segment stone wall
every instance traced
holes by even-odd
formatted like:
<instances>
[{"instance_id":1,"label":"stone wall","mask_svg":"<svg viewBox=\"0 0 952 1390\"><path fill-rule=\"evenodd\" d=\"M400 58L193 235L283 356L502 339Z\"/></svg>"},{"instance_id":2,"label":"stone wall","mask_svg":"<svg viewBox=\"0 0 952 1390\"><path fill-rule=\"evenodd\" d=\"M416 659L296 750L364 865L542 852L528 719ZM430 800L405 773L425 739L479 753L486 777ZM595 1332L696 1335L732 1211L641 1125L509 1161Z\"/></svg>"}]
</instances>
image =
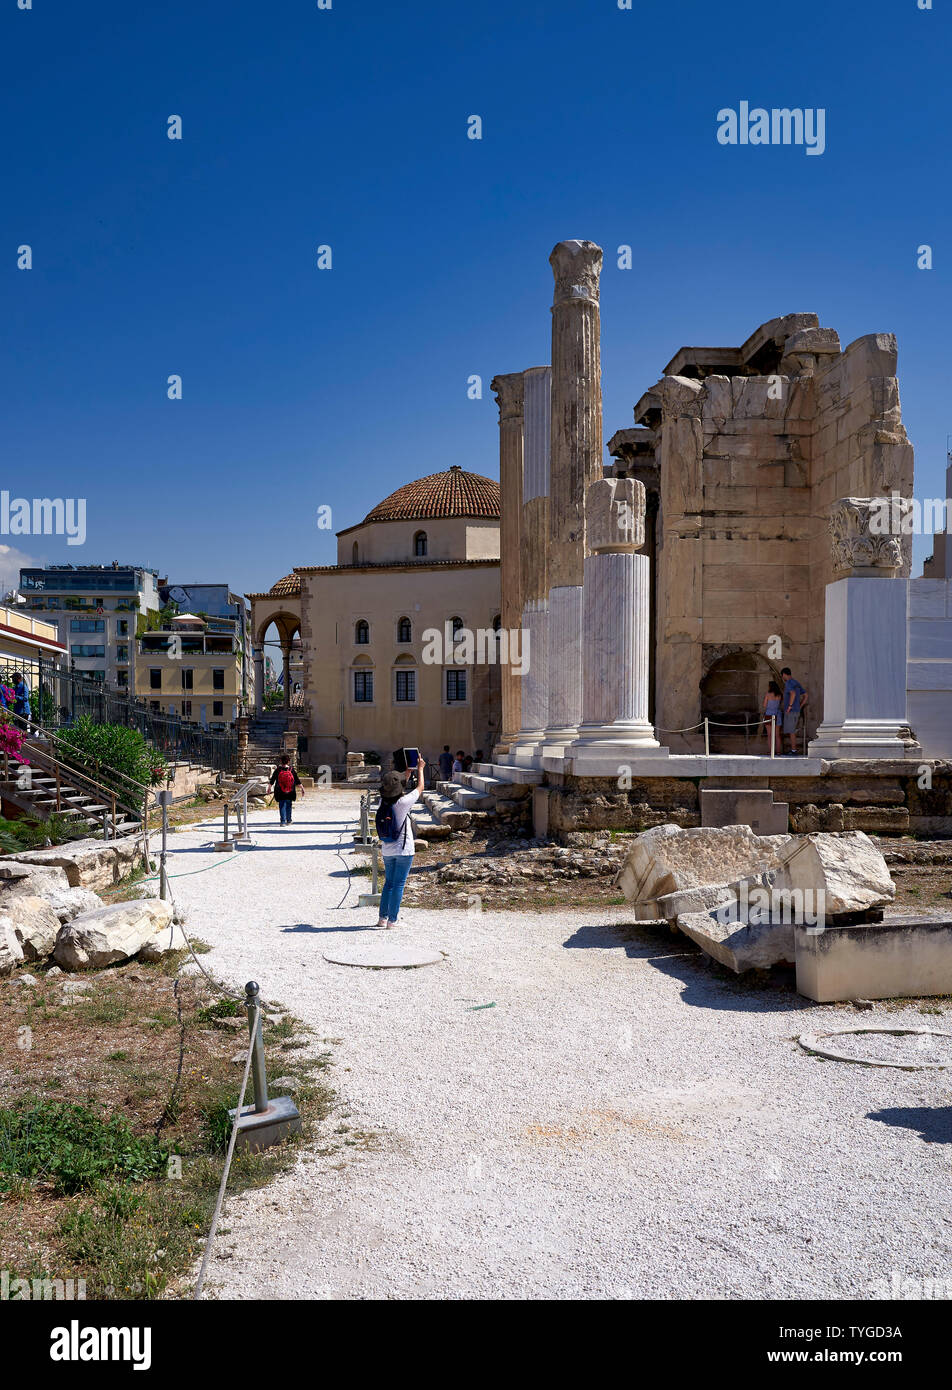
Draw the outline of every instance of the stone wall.
<instances>
[{"instance_id":1,"label":"stone wall","mask_svg":"<svg viewBox=\"0 0 952 1390\"><path fill-rule=\"evenodd\" d=\"M655 453L659 518L654 549L657 632L655 643L655 721L660 730L679 730L720 713L708 680L725 658L749 657L751 705L759 709L768 681L788 664L810 692L810 731L822 720L825 587L832 579L828 522L832 502L841 497L912 496L914 455L901 422L893 335L865 335L841 351L836 332L820 327L815 315L797 314L766 322L739 349L683 348L668 365L665 376L635 406L635 419L644 429L619 431L608 446L620 461L616 468L652 481L643 470L650 440ZM701 733L680 737L663 732L660 738L674 749L700 751ZM903 574L908 575L911 546L905 537Z\"/></svg>"},{"instance_id":2,"label":"stone wall","mask_svg":"<svg viewBox=\"0 0 952 1390\"><path fill-rule=\"evenodd\" d=\"M740 789L773 789L775 802L788 803L791 832L862 830L868 833L906 835L916 833L932 838L952 838L952 760L930 762L932 788L919 788L920 765L914 762L878 760L842 760L823 764L823 774L816 777L767 776L754 778L731 777L731 786ZM686 827L700 825L700 789L722 787L724 779L663 777L634 779L630 788L620 789L615 779L548 774L547 785L533 788L534 801L544 801L548 832L556 836L575 830L620 829L641 830L669 821Z\"/></svg>"}]
</instances>

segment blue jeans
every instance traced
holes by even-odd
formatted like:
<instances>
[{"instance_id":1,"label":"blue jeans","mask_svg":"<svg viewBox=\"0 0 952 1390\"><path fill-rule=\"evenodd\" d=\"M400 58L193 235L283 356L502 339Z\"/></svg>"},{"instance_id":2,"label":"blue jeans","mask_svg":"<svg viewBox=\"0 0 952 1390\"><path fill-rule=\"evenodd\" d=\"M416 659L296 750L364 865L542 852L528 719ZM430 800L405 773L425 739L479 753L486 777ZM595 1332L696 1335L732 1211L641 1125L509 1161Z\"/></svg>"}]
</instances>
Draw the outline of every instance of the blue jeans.
<instances>
[{"instance_id":1,"label":"blue jeans","mask_svg":"<svg viewBox=\"0 0 952 1390\"><path fill-rule=\"evenodd\" d=\"M280 824L291 824L293 802L289 799L279 799L278 804L280 816Z\"/></svg>"},{"instance_id":2,"label":"blue jeans","mask_svg":"<svg viewBox=\"0 0 952 1390\"><path fill-rule=\"evenodd\" d=\"M397 921L406 882L413 860L413 854L384 856L385 879L381 897L379 913L380 920Z\"/></svg>"}]
</instances>

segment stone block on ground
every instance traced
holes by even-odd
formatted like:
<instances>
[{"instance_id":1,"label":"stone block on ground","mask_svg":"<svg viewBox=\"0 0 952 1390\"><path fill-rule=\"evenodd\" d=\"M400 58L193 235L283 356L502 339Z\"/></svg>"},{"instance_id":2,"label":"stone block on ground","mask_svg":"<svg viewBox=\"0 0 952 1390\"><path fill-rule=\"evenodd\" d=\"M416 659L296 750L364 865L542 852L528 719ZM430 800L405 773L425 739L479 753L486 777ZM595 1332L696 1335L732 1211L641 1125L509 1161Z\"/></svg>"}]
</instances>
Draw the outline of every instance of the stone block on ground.
<instances>
[{"instance_id":1,"label":"stone block on ground","mask_svg":"<svg viewBox=\"0 0 952 1390\"><path fill-rule=\"evenodd\" d=\"M45 960L53 951L61 923L52 906L42 897L24 896L4 905L2 921L10 925L27 961Z\"/></svg>"},{"instance_id":2,"label":"stone block on ground","mask_svg":"<svg viewBox=\"0 0 952 1390\"><path fill-rule=\"evenodd\" d=\"M172 904L158 899L138 899L105 907L79 916L59 930L54 951L57 962L69 970L80 970L101 968L136 955L147 941L169 925L172 919Z\"/></svg>"},{"instance_id":3,"label":"stone block on ground","mask_svg":"<svg viewBox=\"0 0 952 1390\"><path fill-rule=\"evenodd\" d=\"M895 897L895 887L882 853L863 831L848 831L840 834L813 833L792 841L781 852L779 870L774 876L774 888L813 893L813 902L822 902L826 916L856 913L885 906ZM816 898L821 891L823 899Z\"/></svg>"},{"instance_id":4,"label":"stone block on ground","mask_svg":"<svg viewBox=\"0 0 952 1390\"><path fill-rule=\"evenodd\" d=\"M0 916L0 976L8 974L23 964L25 959L22 947L16 935L13 924L9 917Z\"/></svg>"},{"instance_id":5,"label":"stone block on ground","mask_svg":"<svg viewBox=\"0 0 952 1390\"><path fill-rule=\"evenodd\" d=\"M144 942L138 953L140 960L151 962L157 961L170 952L188 949L186 940L181 927L177 924L170 924L161 928Z\"/></svg>"},{"instance_id":6,"label":"stone block on ground","mask_svg":"<svg viewBox=\"0 0 952 1390\"><path fill-rule=\"evenodd\" d=\"M710 911L681 913L677 918L677 926L716 961L737 973L756 968L769 968L779 964L795 962L794 925L790 922L775 921L751 923L727 919L725 914Z\"/></svg>"},{"instance_id":7,"label":"stone block on ground","mask_svg":"<svg viewBox=\"0 0 952 1390\"><path fill-rule=\"evenodd\" d=\"M626 899L644 910L645 919L658 917L657 899L665 895L704 885L720 885L749 877L779 865L781 850L791 842L791 836L760 836L745 824L715 829L698 827L686 829L667 823L644 832L634 840L618 880Z\"/></svg>"},{"instance_id":8,"label":"stone block on ground","mask_svg":"<svg viewBox=\"0 0 952 1390\"><path fill-rule=\"evenodd\" d=\"M141 852L141 842L138 837L128 838L115 841L82 840L44 849L20 852L10 858L12 862L43 868L60 867L65 871L69 886L90 888L94 890L110 886L132 870Z\"/></svg>"}]
</instances>

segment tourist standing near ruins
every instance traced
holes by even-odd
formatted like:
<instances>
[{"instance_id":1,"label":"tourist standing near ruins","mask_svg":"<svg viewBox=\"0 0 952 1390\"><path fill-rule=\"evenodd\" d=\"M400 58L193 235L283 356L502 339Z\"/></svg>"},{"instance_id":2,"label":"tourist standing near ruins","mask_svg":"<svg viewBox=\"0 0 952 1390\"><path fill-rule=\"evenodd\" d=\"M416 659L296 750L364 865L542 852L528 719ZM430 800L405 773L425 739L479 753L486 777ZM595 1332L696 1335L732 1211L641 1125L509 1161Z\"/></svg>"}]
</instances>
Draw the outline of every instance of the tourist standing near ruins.
<instances>
[{"instance_id":1,"label":"tourist standing near ruins","mask_svg":"<svg viewBox=\"0 0 952 1390\"><path fill-rule=\"evenodd\" d=\"M444 745L443 751L439 757L439 765L442 781L449 781L452 775L454 758L450 751L449 745Z\"/></svg>"},{"instance_id":2,"label":"tourist standing near ruins","mask_svg":"<svg viewBox=\"0 0 952 1390\"><path fill-rule=\"evenodd\" d=\"M782 668L781 675L784 681L783 696L783 734L788 736L790 742L789 755L796 756L797 730L800 715L808 700L807 690L792 676L791 668Z\"/></svg>"},{"instance_id":3,"label":"tourist standing near ruins","mask_svg":"<svg viewBox=\"0 0 952 1390\"><path fill-rule=\"evenodd\" d=\"M775 756L782 752L781 730L782 726L782 693L778 684L774 681L770 681L763 705L764 731L768 739L768 750L771 756Z\"/></svg>"},{"instance_id":4,"label":"tourist standing near ruins","mask_svg":"<svg viewBox=\"0 0 952 1390\"><path fill-rule=\"evenodd\" d=\"M413 860L415 849L410 811L421 795L424 783L425 761L421 755L418 761L416 787L407 793L400 774L391 770L382 777L380 791L381 799L376 815L376 825L381 845L385 874L379 909L378 928L394 928L397 924L405 886Z\"/></svg>"},{"instance_id":5,"label":"tourist standing near ruins","mask_svg":"<svg viewBox=\"0 0 952 1390\"><path fill-rule=\"evenodd\" d=\"M290 766L290 756L285 754L281 756L279 767L271 775L269 780L274 787L274 796L279 809L280 823L281 827L290 826L292 819L292 807L295 800L297 791L302 786L296 770Z\"/></svg>"}]
</instances>

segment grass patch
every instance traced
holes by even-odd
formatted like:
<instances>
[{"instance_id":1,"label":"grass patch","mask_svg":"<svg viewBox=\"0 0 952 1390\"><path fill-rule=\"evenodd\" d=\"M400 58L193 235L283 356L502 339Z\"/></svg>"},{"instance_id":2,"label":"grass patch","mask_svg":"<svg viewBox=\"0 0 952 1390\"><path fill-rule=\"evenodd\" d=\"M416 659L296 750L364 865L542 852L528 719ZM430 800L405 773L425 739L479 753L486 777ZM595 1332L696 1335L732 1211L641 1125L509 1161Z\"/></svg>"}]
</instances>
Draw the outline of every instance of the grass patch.
<instances>
[{"instance_id":1,"label":"grass patch","mask_svg":"<svg viewBox=\"0 0 952 1390\"><path fill-rule=\"evenodd\" d=\"M234 1064L235 1035L215 1028L213 1019L245 1016L241 1001L220 998L202 977L169 975L162 966L133 962L89 975L90 995L70 1004L60 978L38 973L38 988L26 990L0 980L0 1239L0 1265L15 1278L84 1279L87 1299L146 1299L189 1294L191 1269L202 1252L215 1203L230 1126L228 1111L236 1106L243 1068ZM327 1081L330 1053L311 1056L304 1026L286 1015L263 1031L269 1079L291 1072L297 1082L293 1096L303 1119L303 1136L259 1154L236 1152L229 1180L228 1193L263 1185L294 1162L297 1144L321 1139L322 1153L352 1153L353 1134L329 1134L321 1123L334 1107L334 1094ZM24 1051L17 1041L28 1024L32 1045Z\"/></svg>"}]
</instances>

